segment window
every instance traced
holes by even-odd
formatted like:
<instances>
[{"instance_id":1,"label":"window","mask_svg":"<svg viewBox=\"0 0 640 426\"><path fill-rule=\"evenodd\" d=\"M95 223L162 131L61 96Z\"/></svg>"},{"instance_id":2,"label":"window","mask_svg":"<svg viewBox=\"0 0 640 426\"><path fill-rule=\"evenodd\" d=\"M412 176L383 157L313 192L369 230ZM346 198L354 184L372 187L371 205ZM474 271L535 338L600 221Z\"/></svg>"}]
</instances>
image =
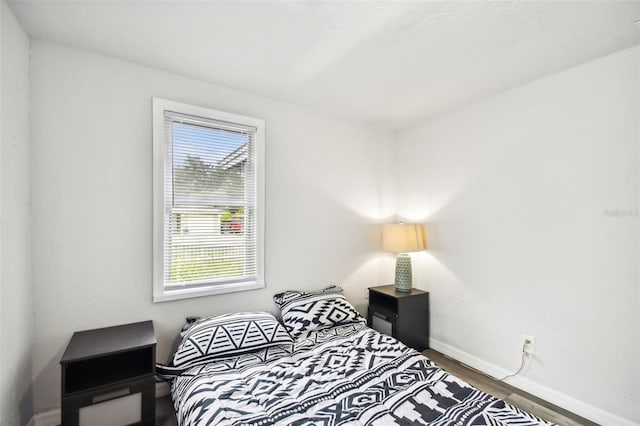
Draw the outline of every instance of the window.
<instances>
[{"instance_id":1,"label":"window","mask_svg":"<svg viewBox=\"0 0 640 426\"><path fill-rule=\"evenodd\" d=\"M154 188L154 242L153 246L154 278L154 302L260 288L264 287L263 261L264 257L264 121L161 99L153 98Z\"/></svg>"}]
</instances>

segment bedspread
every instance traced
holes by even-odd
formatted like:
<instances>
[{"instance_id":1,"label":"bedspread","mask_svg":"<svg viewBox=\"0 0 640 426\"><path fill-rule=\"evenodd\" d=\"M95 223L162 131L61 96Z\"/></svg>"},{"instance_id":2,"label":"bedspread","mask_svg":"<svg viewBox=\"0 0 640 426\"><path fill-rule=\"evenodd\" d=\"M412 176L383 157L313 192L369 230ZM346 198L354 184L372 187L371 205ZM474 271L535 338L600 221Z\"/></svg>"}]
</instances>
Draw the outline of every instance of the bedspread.
<instances>
[{"instance_id":1,"label":"bedspread","mask_svg":"<svg viewBox=\"0 0 640 426\"><path fill-rule=\"evenodd\" d=\"M546 425L550 424L479 390L441 369L425 357L389 336L381 334L361 324L351 324L313 332L296 342L291 354L283 348L273 347L258 352L193 367L172 381L172 393L180 425L374 425Z\"/></svg>"}]
</instances>

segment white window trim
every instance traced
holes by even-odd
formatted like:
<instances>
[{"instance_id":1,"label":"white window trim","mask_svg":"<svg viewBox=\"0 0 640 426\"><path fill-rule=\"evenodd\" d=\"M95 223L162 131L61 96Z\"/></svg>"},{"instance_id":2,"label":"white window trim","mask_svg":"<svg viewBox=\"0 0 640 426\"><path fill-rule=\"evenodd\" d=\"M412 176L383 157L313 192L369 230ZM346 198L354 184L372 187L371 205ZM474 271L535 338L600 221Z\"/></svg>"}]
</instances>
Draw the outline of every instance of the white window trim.
<instances>
[{"instance_id":1,"label":"white window trim","mask_svg":"<svg viewBox=\"0 0 640 426\"><path fill-rule=\"evenodd\" d=\"M265 228L264 224L265 208L265 126L264 120L210 109L153 97L153 302L159 302L248 290L264 288L264 260ZM256 245L256 280L252 282L228 283L197 287L186 287L181 289L167 290L164 285L164 222L165 218L164 209L164 165L166 150L164 126L164 114L167 110L184 114L251 126L257 129L254 136L256 159L256 177L257 181L256 196Z\"/></svg>"}]
</instances>

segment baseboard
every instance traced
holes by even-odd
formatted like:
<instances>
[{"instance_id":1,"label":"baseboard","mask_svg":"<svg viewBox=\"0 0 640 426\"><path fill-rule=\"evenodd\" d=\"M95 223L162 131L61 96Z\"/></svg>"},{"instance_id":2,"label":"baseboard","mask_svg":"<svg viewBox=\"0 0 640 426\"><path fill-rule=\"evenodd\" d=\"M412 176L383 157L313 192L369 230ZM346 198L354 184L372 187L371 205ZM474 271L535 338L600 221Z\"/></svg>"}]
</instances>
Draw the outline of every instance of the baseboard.
<instances>
[{"instance_id":1,"label":"baseboard","mask_svg":"<svg viewBox=\"0 0 640 426\"><path fill-rule=\"evenodd\" d=\"M53 410L37 414L32 417L27 426L56 426L60 425L61 421L61 413L60 409Z\"/></svg>"},{"instance_id":2,"label":"baseboard","mask_svg":"<svg viewBox=\"0 0 640 426\"><path fill-rule=\"evenodd\" d=\"M504 381L505 382L524 391L536 396L585 418L604 426L640 426L639 424L606 411L591 405L558 391L535 382L524 377L515 376ZM493 377L504 377L512 372L483 360L475 356L447 344L431 338L430 343L431 348L484 373Z\"/></svg>"}]
</instances>

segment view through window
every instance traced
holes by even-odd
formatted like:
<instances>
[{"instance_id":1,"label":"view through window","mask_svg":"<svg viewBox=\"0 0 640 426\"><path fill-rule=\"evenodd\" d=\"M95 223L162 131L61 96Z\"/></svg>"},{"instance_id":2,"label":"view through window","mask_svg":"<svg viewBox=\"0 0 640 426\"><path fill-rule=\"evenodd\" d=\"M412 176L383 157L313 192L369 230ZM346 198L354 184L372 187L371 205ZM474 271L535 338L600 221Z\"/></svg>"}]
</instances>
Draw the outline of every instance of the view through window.
<instances>
[{"instance_id":1,"label":"view through window","mask_svg":"<svg viewBox=\"0 0 640 426\"><path fill-rule=\"evenodd\" d=\"M154 142L156 150L154 166L159 168L160 155L157 151L162 150L162 248L156 240L154 248L163 250L153 257L163 265L155 265L157 275L162 275L162 289L156 281L154 288L154 299L163 300L262 287L261 240L262 197L259 189L262 184L260 177L263 159L260 154L265 124L260 120L154 99ZM158 136L155 131L159 130L158 119L162 119L162 133ZM160 170L156 170L154 183L159 184ZM158 196L160 191L156 190L154 195Z\"/></svg>"}]
</instances>

